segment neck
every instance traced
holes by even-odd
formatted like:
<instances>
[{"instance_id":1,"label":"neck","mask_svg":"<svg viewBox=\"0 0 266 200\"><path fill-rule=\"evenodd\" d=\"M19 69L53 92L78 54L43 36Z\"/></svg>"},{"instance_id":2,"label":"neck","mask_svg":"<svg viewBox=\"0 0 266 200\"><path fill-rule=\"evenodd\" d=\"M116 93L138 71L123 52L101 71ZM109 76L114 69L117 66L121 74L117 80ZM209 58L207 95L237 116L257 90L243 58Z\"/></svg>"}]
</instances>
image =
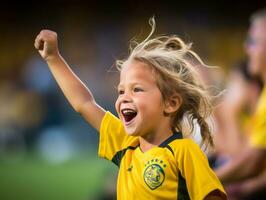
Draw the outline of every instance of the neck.
<instances>
[{"instance_id":1,"label":"neck","mask_svg":"<svg viewBox=\"0 0 266 200\"><path fill-rule=\"evenodd\" d=\"M140 145L140 150L141 148L142 152L145 152L156 146L160 146L159 145L173 134L172 130L170 128L162 131L153 132L145 135L146 136L141 136L139 139Z\"/></svg>"}]
</instances>

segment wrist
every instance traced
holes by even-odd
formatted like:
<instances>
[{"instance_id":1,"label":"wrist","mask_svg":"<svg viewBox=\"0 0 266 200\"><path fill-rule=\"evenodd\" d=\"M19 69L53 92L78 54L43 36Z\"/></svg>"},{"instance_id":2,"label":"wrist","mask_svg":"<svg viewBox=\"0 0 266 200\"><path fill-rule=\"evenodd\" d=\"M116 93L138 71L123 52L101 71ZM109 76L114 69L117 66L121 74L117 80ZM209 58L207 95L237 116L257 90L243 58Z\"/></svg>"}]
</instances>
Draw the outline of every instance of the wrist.
<instances>
[{"instance_id":1,"label":"wrist","mask_svg":"<svg viewBox=\"0 0 266 200\"><path fill-rule=\"evenodd\" d=\"M50 65L51 65L55 63L59 63L57 62L63 59L62 58L59 52L56 53L52 55L47 56L45 59L45 60L49 66Z\"/></svg>"}]
</instances>

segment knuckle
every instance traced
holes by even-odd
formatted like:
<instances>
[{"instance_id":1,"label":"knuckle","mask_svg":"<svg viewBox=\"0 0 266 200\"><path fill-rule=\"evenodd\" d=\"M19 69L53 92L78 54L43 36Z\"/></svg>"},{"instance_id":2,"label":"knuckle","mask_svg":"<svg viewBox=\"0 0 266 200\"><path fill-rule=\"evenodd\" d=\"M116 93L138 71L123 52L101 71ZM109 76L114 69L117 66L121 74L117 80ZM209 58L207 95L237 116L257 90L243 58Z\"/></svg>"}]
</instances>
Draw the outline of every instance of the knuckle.
<instances>
[{"instance_id":1,"label":"knuckle","mask_svg":"<svg viewBox=\"0 0 266 200\"><path fill-rule=\"evenodd\" d=\"M40 35L42 35L46 33L46 30L41 30L40 33Z\"/></svg>"}]
</instances>

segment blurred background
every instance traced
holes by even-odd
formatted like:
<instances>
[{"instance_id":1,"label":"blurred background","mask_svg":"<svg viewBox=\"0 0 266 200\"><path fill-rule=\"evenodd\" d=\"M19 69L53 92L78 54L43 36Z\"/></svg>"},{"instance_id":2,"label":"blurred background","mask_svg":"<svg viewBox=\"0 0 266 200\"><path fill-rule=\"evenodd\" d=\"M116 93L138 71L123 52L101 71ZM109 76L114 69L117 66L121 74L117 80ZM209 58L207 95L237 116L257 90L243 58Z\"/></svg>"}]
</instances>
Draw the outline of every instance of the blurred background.
<instances>
[{"instance_id":1,"label":"blurred background","mask_svg":"<svg viewBox=\"0 0 266 200\"><path fill-rule=\"evenodd\" d=\"M140 40L146 37L150 30L148 19L154 15L157 23L156 34L177 34L186 41L193 43L193 48L207 64L220 66L219 70L213 70L210 75L212 83L223 89L226 84L227 76L230 70L247 58L242 47L246 38L250 14L260 8L265 7L266 3L260 0L246 1L211 1L207 2L175 1L90 1L86 3L77 1L61 1L36 1L19 3L10 1L0 5L0 124L0 199L6 200L21 199L62 199L66 200L71 199L79 200L88 199L114 199L111 194L115 192L117 168L112 164L97 157L98 138L97 134L70 106L60 91L46 65L33 46L34 40L41 29L50 29L58 32L60 51L73 70L92 91L98 103L115 114L114 105L116 97L115 86L118 80L118 74L115 70L113 64L117 58L121 59L128 55L128 42L133 38Z\"/></svg>"}]
</instances>

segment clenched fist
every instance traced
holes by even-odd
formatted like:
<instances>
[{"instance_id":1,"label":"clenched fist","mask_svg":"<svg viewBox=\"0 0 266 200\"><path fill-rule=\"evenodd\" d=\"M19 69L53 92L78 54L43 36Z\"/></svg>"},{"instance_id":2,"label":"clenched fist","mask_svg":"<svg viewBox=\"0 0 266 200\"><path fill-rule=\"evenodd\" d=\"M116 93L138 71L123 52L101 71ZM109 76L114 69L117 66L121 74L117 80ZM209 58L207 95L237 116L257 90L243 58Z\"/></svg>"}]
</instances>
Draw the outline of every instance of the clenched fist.
<instances>
[{"instance_id":1,"label":"clenched fist","mask_svg":"<svg viewBox=\"0 0 266 200\"><path fill-rule=\"evenodd\" d=\"M59 54L57 40L57 33L49 30L42 30L37 36L35 40L34 46L39 52L42 57L47 61L48 61L54 57L58 56Z\"/></svg>"}]
</instances>

